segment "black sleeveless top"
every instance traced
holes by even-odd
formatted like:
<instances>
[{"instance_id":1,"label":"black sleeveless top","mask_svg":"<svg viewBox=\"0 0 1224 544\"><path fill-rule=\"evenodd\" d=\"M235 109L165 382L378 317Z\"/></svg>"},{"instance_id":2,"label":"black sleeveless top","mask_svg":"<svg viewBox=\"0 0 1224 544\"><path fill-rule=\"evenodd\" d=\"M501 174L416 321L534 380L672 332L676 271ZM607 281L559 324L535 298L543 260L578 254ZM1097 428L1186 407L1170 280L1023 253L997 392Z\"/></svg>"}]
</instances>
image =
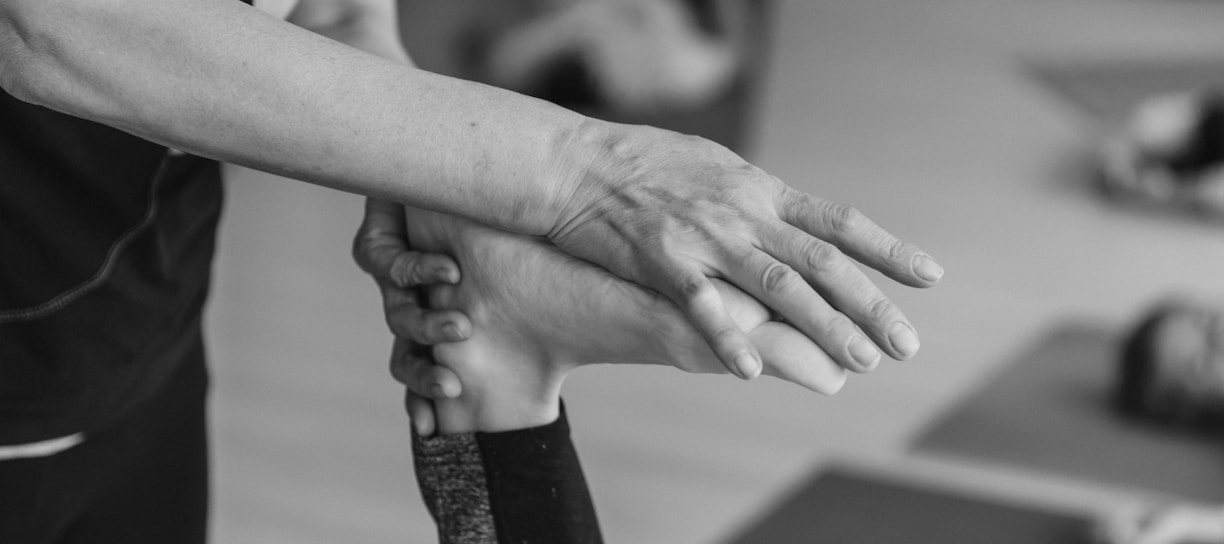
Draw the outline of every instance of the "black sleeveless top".
<instances>
[{"instance_id":1,"label":"black sleeveless top","mask_svg":"<svg viewBox=\"0 0 1224 544\"><path fill-rule=\"evenodd\" d=\"M0 445L33 442L103 427L155 392L186 361L200 357L199 329L209 281L216 226L223 200L218 165L214 161L171 153L166 148L118 130L19 101L0 90Z\"/></svg>"}]
</instances>

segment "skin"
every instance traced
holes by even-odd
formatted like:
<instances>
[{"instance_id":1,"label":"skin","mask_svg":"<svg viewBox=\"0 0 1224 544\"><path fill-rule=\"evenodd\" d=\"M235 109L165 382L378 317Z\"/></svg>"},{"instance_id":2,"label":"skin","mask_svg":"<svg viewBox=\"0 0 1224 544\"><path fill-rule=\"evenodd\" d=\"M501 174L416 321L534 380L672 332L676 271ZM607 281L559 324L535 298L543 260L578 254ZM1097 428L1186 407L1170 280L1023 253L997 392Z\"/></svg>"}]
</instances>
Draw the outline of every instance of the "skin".
<instances>
[{"instance_id":1,"label":"skin","mask_svg":"<svg viewBox=\"0 0 1224 544\"><path fill-rule=\"evenodd\" d=\"M568 371L587 364L614 363L670 365L691 373L723 373L727 371L671 302L592 265L562 253L544 239L506 233L454 217L413 210L407 216L412 246L424 251L451 254L466 275L455 285L436 285L428 288L430 307L463 311L471 320L473 335L465 342L440 344L432 351L437 362L457 373L464 391L455 398L435 402L440 432L508 430L545 424L557 418L561 385ZM836 393L845 382L847 372L805 336L791 326L769 320L769 311L752 297L722 281L718 283L719 296L762 354L766 373L826 394Z\"/></svg>"},{"instance_id":2,"label":"skin","mask_svg":"<svg viewBox=\"0 0 1224 544\"><path fill-rule=\"evenodd\" d=\"M900 311L851 263L853 258L908 286L929 287L940 279L943 270L927 254L887 233L854 209L798 192L713 142L652 128L605 123L514 93L421 71L403 62L346 45L233 2L209 0L9 0L0 4L0 87L22 100L115 127L178 149L338 189L451 214L519 234L547 237L557 248L662 294L676 304L726 366L747 379L761 372L759 354L722 303L711 277L723 278L775 309L844 366L864 370L877 364L881 353L909 358L917 350L917 337ZM349 20L332 34L361 27ZM363 31L346 39L362 46ZM363 13L349 0L350 13Z\"/></svg>"}]
</instances>

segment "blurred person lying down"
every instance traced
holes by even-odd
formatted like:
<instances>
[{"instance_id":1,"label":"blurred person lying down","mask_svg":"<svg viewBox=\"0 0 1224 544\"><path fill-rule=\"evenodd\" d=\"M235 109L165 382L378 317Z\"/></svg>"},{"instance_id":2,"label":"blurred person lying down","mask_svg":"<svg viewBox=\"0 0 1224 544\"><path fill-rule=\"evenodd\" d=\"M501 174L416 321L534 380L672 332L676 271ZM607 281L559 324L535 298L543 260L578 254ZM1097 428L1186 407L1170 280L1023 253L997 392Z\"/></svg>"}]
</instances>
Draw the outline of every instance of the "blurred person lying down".
<instances>
[{"instance_id":1,"label":"blurred person lying down","mask_svg":"<svg viewBox=\"0 0 1224 544\"><path fill-rule=\"evenodd\" d=\"M1102 185L1107 194L1122 200L1179 210L1205 216L1224 217L1224 90L1203 89L1155 96L1140 104L1122 130L1107 139L1102 147Z\"/></svg>"},{"instance_id":2,"label":"blurred person lying down","mask_svg":"<svg viewBox=\"0 0 1224 544\"><path fill-rule=\"evenodd\" d=\"M1115 399L1117 407L1123 414L1165 426L1183 427L1203 432L1218 433L1224 426L1224 308L1207 302L1179 299L1164 302L1153 307L1133 329L1124 343L1118 365Z\"/></svg>"},{"instance_id":3,"label":"blurred person lying down","mask_svg":"<svg viewBox=\"0 0 1224 544\"><path fill-rule=\"evenodd\" d=\"M1179 298L1156 305L1143 316L1124 342L1118 368L1115 396L1116 407L1126 415L1149 423L1199 433L1218 436L1224 427L1224 306ZM1224 507L1214 505L1177 504L1141 506L1120 511L1099 526L1099 541L1106 544L1224 544Z\"/></svg>"}]
</instances>

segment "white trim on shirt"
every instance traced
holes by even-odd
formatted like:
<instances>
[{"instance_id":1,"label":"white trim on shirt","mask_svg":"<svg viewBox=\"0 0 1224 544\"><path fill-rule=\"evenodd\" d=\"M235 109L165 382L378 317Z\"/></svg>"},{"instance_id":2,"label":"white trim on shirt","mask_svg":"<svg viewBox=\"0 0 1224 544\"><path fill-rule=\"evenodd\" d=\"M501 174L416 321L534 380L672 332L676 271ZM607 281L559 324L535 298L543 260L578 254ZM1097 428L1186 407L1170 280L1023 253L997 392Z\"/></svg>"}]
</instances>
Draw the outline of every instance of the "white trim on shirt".
<instances>
[{"instance_id":1,"label":"white trim on shirt","mask_svg":"<svg viewBox=\"0 0 1224 544\"><path fill-rule=\"evenodd\" d=\"M85 437L84 433L77 433L72 435L31 443L6 446L0 446L0 461L25 458L47 457L64 451L82 443Z\"/></svg>"}]
</instances>

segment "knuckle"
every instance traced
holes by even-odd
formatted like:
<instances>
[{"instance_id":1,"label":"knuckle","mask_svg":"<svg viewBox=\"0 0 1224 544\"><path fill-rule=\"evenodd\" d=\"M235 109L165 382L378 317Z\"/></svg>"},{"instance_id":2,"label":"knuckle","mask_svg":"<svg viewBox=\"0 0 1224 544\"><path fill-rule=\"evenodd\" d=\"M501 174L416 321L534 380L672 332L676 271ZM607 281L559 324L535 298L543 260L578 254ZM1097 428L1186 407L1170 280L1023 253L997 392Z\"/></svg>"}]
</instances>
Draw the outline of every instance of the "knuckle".
<instances>
[{"instance_id":1,"label":"knuckle","mask_svg":"<svg viewBox=\"0 0 1224 544\"><path fill-rule=\"evenodd\" d=\"M864 217L857 209L843 204L835 203L828 203L825 215L829 230L833 232L842 233L851 231L858 226Z\"/></svg>"},{"instance_id":2,"label":"knuckle","mask_svg":"<svg viewBox=\"0 0 1224 544\"><path fill-rule=\"evenodd\" d=\"M393 378L398 382L407 386L412 386L415 382L412 370L415 365L415 361L407 350L395 353L390 360L390 372Z\"/></svg>"},{"instance_id":3,"label":"knuckle","mask_svg":"<svg viewBox=\"0 0 1224 544\"><path fill-rule=\"evenodd\" d=\"M434 396L430 390L430 385L436 381L437 366L419 358L414 360L412 369L413 377L416 386L414 390L417 394L428 397Z\"/></svg>"},{"instance_id":4,"label":"knuckle","mask_svg":"<svg viewBox=\"0 0 1224 544\"><path fill-rule=\"evenodd\" d=\"M792 285L797 275L793 269L786 265L780 262L775 261L765 268L761 276L761 287L763 292L769 294L779 294L785 291Z\"/></svg>"},{"instance_id":5,"label":"knuckle","mask_svg":"<svg viewBox=\"0 0 1224 544\"><path fill-rule=\"evenodd\" d=\"M392 333L396 337L408 339L412 338L412 329L406 325L403 318L392 312L388 312L385 316L385 321L388 328Z\"/></svg>"},{"instance_id":6,"label":"knuckle","mask_svg":"<svg viewBox=\"0 0 1224 544\"><path fill-rule=\"evenodd\" d=\"M824 274L835 271L841 266L842 258L841 252L837 248L831 244L822 242L816 242L806 253L806 264L809 269L818 274Z\"/></svg>"},{"instance_id":7,"label":"knuckle","mask_svg":"<svg viewBox=\"0 0 1224 544\"><path fill-rule=\"evenodd\" d=\"M409 385L410 379L410 374L406 369L404 364L400 363L398 359L392 359L389 367L392 378L397 382L404 385Z\"/></svg>"},{"instance_id":8,"label":"knuckle","mask_svg":"<svg viewBox=\"0 0 1224 544\"><path fill-rule=\"evenodd\" d=\"M406 252L396 255L392 263L391 270L391 276L396 282L402 286L411 286L420 284L416 254Z\"/></svg>"},{"instance_id":9,"label":"knuckle","mask_svg":"<svg viewBox=\"0 0 1224 544\"><path fill-rule=\"evenodd\" d=\"M364 232L359 231L354 238L351 247L351 257L360 267L370 273L370 252L371 254L370 242Z\"/></svg>"},{"instance_id":10,"label":"knuckle","mask_svg":"<svg viewBox=\"0 0 1224 544\"><path fill-rule=\"evenodd\" d=\"M874 322L881 323L891 322L896 313L896 307L889 298L879 297L868 306L867 315L868 319Z\"/></svg>"},{"instance_id":11,"label":"knuckle","mask_svg":"<svg viewBox=\"0 0 1224 544\"><path fill-rule=\"evenodd\" d=\"M829 320L825 325L824 329L826 336L831 339L847 338L855 332L855 326L850 319L843 315L839 315Z\"/></svg>"},{"instance_id":12,"label":"knuckle","mask_svg":"<svg viewBox=\"0 0 1224 544\"><path fill-rule=\"evenodd\" d=\"M775 186L779 192L775 198L778 209L782 217L790 220L811 217L813 210L820 209L816 198L804 192L789 186L777 178L773 178L776 182Z\"/></svg>"},{"instance_id":13,"label":"knuckle","mask_svg":"<svg viewBox=\"0 0 1224 544\"><path fill-rule=\"evenodd\" d=\"M695 277L683 279L679 286L679 291L684 300L690 303L699 303L708 297L708 290L709 282L703 277Z\"/></svg>"},{"instance_id":14,"label":"knuckle","mask_svg":"<svg viewBox=\"0 0 1224 544\"><path fill-rule=\"evenodd\" d=\"M901 263L903 262L908 264L907 259L911 252L909 245L899 240L894 240L888 245L887 254L889 261Z\"/></svg>"},{"instance_id":15,"label":"knuckle","mask_svg":"<svg viewBox=\"0 0 1224 544\"><path fill-rule=\"evenodd\" d=\"M407 312L392 312L386 314L386 322L388 327L394 336L400 338L417 342L428 342L429 338L427 334L422 334L420 324L419 316L413 315Z\"/></svg>"}]
</instances>

